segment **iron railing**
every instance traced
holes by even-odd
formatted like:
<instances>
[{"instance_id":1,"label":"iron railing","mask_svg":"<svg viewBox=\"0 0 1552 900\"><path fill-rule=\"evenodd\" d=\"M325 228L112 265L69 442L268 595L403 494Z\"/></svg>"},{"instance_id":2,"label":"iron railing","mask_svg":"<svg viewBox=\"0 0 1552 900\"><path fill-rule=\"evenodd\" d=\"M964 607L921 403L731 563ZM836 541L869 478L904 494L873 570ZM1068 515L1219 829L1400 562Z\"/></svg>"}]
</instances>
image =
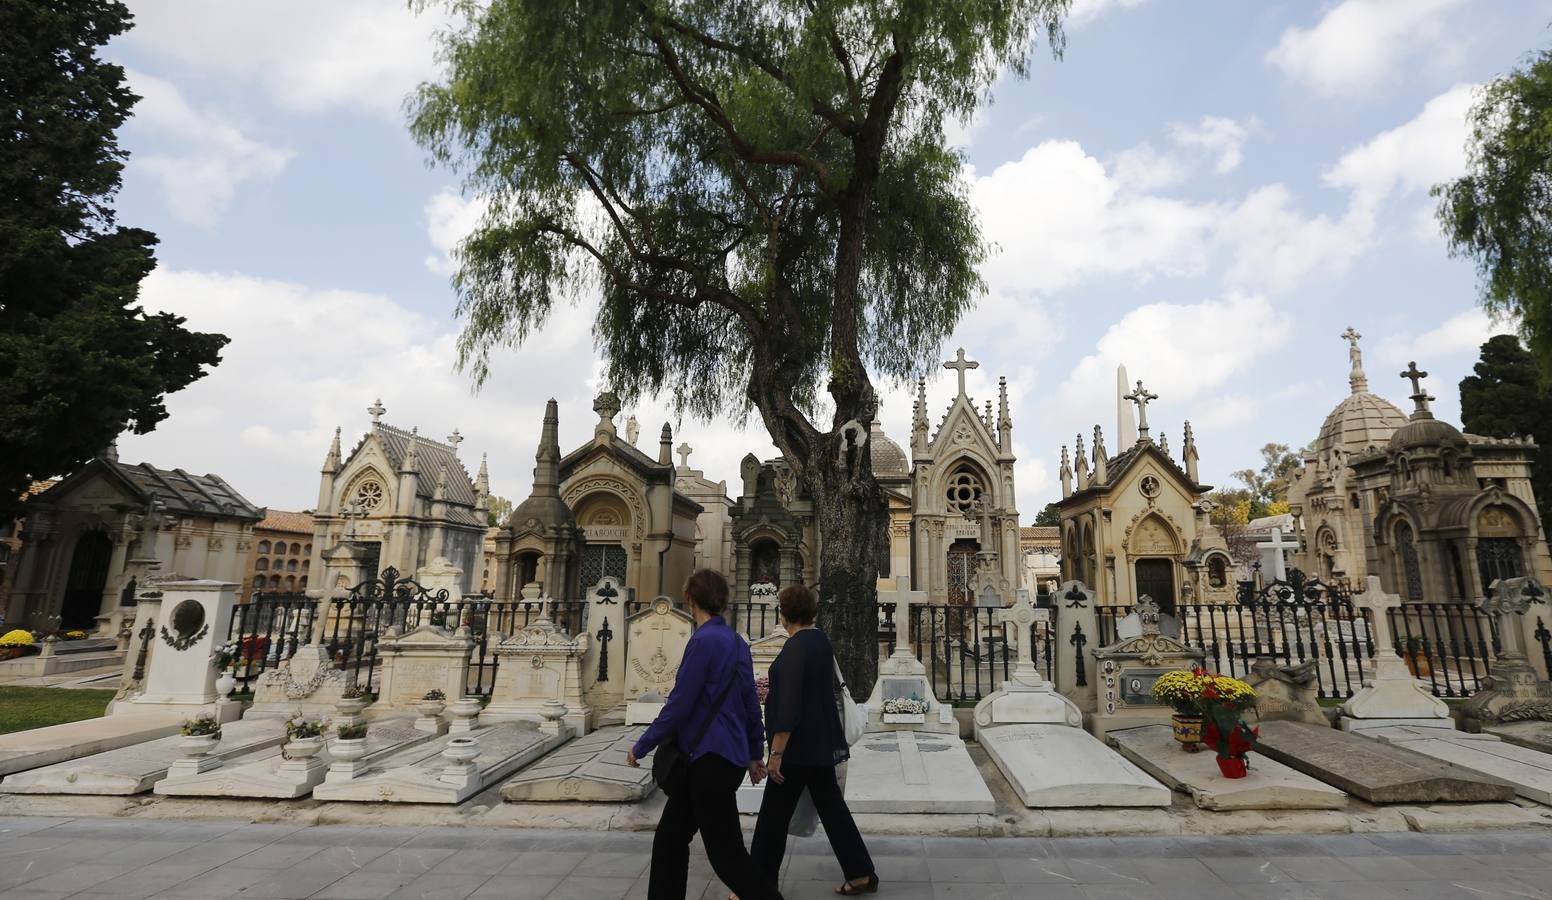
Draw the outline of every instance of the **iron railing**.
<instances>
[{"instance_id":1,"label":"iron railing","mask_svg":"<svg viewBox=\"0 0 1552 900\"><path fill-rule=\"evenodd\" d=\"M979 701L1001 687L1017 667L1016 643L1012 639L1013 624L999 621L996 608L952 605L915 605L908 639L915 656L925 667L938 700L953 703L971 703ZM1034 649L1035 662L1047 679L1053 679L1056 653L1053 626L1030 625L1029 639ZM896 626L896 603L880 603L880 639L887 653L893 653L899 637Z\"/></svg>"}]
</instances>

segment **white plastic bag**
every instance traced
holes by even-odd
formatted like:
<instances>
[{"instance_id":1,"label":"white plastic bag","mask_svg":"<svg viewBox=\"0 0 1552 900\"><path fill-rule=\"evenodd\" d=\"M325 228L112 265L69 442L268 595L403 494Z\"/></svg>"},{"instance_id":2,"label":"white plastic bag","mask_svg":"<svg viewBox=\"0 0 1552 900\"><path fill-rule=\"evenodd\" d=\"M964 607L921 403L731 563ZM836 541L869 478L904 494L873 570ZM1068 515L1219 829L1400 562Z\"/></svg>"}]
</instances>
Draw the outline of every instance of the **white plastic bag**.
<instances>
[{"instance_id":1,"label":"white plastic bag","mask_svg":"<svg viewBox=\"0 0 1552 900\"><path fill-rule=\"evenodd\" d=\"M836 678L840 684L842 702L841 715L844 737L848 746L853 746L860 740L866 730L867 718L864 708L853 700L837 662L832 658Z\"/></svg>"},{"instance_id":2,"label":"white plastic bag","mask_svg":"<svg viewBox=\"0 0 1552 900\"><path fill-rule=\"evenodd\" d=\"M817 811L808 789L805 787L796 806L792 817L789 822L787 831L789 835L803 837L811 836L816 833L818 822Z\"/></svg>"}]
</instances>

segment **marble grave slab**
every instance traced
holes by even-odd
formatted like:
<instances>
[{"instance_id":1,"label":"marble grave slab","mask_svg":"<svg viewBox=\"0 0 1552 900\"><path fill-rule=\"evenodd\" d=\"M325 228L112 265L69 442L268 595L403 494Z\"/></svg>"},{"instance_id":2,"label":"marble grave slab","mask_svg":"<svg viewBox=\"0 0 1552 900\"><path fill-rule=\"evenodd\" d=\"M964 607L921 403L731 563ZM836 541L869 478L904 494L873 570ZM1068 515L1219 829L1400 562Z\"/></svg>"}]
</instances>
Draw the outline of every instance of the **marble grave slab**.
<instances>
[{"instance_id":1,"label":"marble grave slab","mask_svg":"<svg viewBox=\"0 0 1552 900\"><path fill-rule=\"evenodd\" d=\"M626 753L645 730L645 726L611 726L599 729L583 737L572 741L532 764L508 780L501 788L501 797L510 802L544 802L567 801L596 802L639 802L652 794L657 788L651 777L651 754L639 762L641 767L631 768L625 763Z\"/></svg>"},{"instance_id":2,"label":"marble grave slab","mask_svg":"<svg viewBox=\"0 0 1552 900\"><path fill-rule=\"evenodd\" d=\"M1513 800L1515 790L1507 783L1397 745L1374 740L1361 735L1296 721L1265 721L1260 724L1259 753L1371 803L1487 802Z\"/></svg>"},{"instance_id":3,"label":"marble grave slab","mask_svg":"<svg viewBox=\"0 0 1552 900\"><path fill-rule=\"evenodd\" d=\"M0 778L14 773L122 748L178 733L185 715L169 711L101 717L0 735Z\"/></svg>"},{"instance_id":4,"label":"marble grave slab","mask_svg":"<svg viewBox=\"0 0 1552 900\"><path fill-rule=\"evenodd\" d=\"M1542 721L1521 721L1488 726L1483 729L1484 732L1496 736L1509 743L1545 753L1552 753L1552 722Z\"/></svg>"},{"instance_id":5,"label":"marble grave slab","mask_svg":"<svg viewBox=\"0 0 1552 900\"><path fill-rule=\"evenodd\" d=\"M1435 729L1397 726L1368 730L1365 734L1509 783L1519 796L1545 804L1552 804L1552 755L1507 742L1492 734L1473 734Z\"/></svg>"},{"instance_id":6,"label":"marble grave slab","mask_svg":"<svg viewBox=\"0 0 1552 900\"><path fill-rule=\"evenodd\" d=\"M291 799L308 795L323 780L332 761L327 748L309 760L284 760L281 746L276 745L240 757L223 761L221 766L200 774L181 777L170 774L155 785L154 792L160 795ZM413 728L411 721L373 722L367 733L365 762L370 764L388 755L432 739L434 734Z\"/></svg>"},{"instance_id":7,"label":"marble grave slab","mask_svg":"<svg viewBox=\"0 0 1552 900\"><path fill-rule=\"evenodd\" d=\"M313 789L313 798L319 800L456 804L538 760L570 740L571 733L563 728L559 734L544 733L535 723L520 721L478 727L468 734L439 736L427 742L387 755L360 776L349 780L324 782ZM478 741L478 754L470 760L472 770L467 778L452 778L448 772L450 761L442 755L453 742L464 738L472 738Z\"/></svg>"},{"instance_id":8,"label":"marble grave slab","mask_svg":"<svg viewBox=\"0 0 1552 900\"><path fill-rule=\"evenodd\" d=\"M852 748L844 796L852 812L879 813L994 814L995 802L963 742L956 734L902 731L868 733Z\"/></svg>"},{"instance_id":9,"label":"marble grave slab","mask_svg":"<svg viewBox=\"0 0 1552 900\"><path fill-rule=\"evenodd\" d=\"M0 783L0 792L34 794L133 795L148 791L166 776L168 767L185 755L180 749L181 735L172 735L129 747L121 748L12 775ZM256 718L227 723L222 726L222 738L209 757L227 760L279 745L284 738L284 720L279 718Z\"/></svg>"},{"instance_id":10,"label":"marble grave slab","mask_svg":"<svg viewBox=\"0 0 1552 900\"><path fill-rule=\"evenodd\" d=\"M1110 807L1166 807L1172 804L1172 791L1085 730L1062 724L1011 724L979 728L979 742L1027 807L1035 808Z\"/></svg>"},{"instance_id":11,"label":"marble grave slab","mask_svg":"<svg viewBox=\"0 0 1552 900\"><path fill-rule=\"evenodd\" d=\"M1209 750L1193 753L1183 752L1168 725L1149 725L1108 732L1108 740L1129 760L1171 788L1189 794L1199 808L1224 811L1231 810L1344 809L1348 803L1345 793L1263 755L1251 753L1249 774L1245 778L1231 779L1222 776L1216 762L1216 754Z\"/></svg>"}]
</instances>

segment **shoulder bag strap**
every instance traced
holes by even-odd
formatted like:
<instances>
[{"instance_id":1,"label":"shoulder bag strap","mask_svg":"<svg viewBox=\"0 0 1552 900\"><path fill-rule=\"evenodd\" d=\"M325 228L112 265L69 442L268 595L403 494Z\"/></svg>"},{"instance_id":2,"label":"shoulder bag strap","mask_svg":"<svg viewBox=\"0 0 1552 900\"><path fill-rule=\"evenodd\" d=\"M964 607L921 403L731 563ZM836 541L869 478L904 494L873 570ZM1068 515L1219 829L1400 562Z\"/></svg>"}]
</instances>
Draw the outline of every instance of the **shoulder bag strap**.
<instances>
[{"instance_id":1,"label":"shoulder bag strap","mask_svg":"<svg viewBox=\"0 0 1552 900\"><path fill-rule=\"evenodd\" d=\"M737 674L735 665L729 673L728 679L715 700L708 709L702 719L692 743L685 747L686 752L693 753L703 739L705 735L731 690Z\"/></svg>"},{"instance_id":2,"label":"shoulder bag strap","mask_svg":"<svg viewBox=\"0 0 1552 900\"><path fill-rule=\"evenodd\" d=\"M837 659L832 654L832 664L836 680L840 683L841 688L844 693L847 689L847 683L839 667Z\"/></svg>"}]
</instances>

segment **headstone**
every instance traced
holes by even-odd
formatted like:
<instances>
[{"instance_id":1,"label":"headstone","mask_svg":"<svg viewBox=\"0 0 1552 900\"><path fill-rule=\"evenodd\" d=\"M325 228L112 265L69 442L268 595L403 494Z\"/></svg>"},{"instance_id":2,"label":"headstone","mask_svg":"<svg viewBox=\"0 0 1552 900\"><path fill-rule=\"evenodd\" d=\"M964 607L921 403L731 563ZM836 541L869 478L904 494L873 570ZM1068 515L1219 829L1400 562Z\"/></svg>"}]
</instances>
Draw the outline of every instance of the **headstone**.
<instances>
[{"instance_id":1,"label":"headstone","mask_svg":"<svg viewBox=\"0 0 1552 900\"><path fill-rule=\"evenodd\" d=\"M1153 684L1166 672L1192 668L1200 664L1204 652L1186 646L1176 639L1161 632L1162 618L1156 603L1145 595L1139 598L1136 611L1140 633L1135 637L1122 639L1110 646L1095 651L1099 687L1098 708L1092 718L1091 728L1100 738L1113 730L1169 722L1173 708L1157 702L1152 693Z\"/></svg>"},{"instance_id":2,"label":"headstone","mask_svg":"<svg viewBox=\"0 0 1552 900\"><path fill-rule=\"evenodd\" d=\"M179 713L169 711L130 715L107 716L0 735L0 779L10 774L130 746L179 732L183 718Z\"/></svg>"},{"instance_id":3,"label":"headstone","mask_svg":"<svg viewBox=\"0 0 1552 900\"><path fill-rule=\"evenodd\" d=\"M612 577L606 577L587 591L588 609L585 619L590 640L582 666L584 703L596 710L612 709L624 701L626 672L626 646L625 607L627 592L618 580Z\"/></svg>"},{"instance_id":4,"label":"headstone","mask_svg":"<svg viewBox=\"0 0 1552 900\"><path fill-rule=\"evenodd\" d=\"M1552 755L1506 742L1491 734L1470 734L1441 728L1393 725L1364 730L1363 734L1508 783L1519 796L1544 804L1552 804Z\"/></svg>"},{"instance_id":5,"label":"headstone","mask_svg":"<svg viewBox=\"0 0 1552 900\"><path fill-rule=\"evenodd\" d=\"M657 789L651 775L651 755L643 759L637 768L626 765L626 754L645 730L645 726L608 726L573 741L539 760L507 781L501 788L502 799L512 802L604 802L617 803L640 802Z\"/></svg>"},{"instance_id":6,"label":"headstone","mask_svg":"<svg viewBox=\"0 0 1552 900\"><path fill-rule=\"evenodd\" d=\"M255 686L254 704L248 713L288 716L298 712L311 716L328 716L333 714L348 682L347 674L333 665L324 647L311 644L299 648L294 656L260 675Z\"/></svg>"},{"instance_id":7,"label":"headstone","mask_svg":"<svg viewBox=\"0 0 1552 900\"><path fill-rule=\"evenodd\" d=\"M1387 614L1389 609L1400 604L1399 596L1385 593L1378 576L1369 575L1366 590L1353 598L1353 607L1369 611L1374 647L1372 675L1364 680L1362 688L1341 707L1341 727L1347 730L1397 724L1412 724L1454 729L1447 705L1415 680L1395 651Z\"/></svg>"},{"instance_id":8,"label":"headstone","mask_svg":"<svg viewBox=\"0 0 1552 900\"><path fill-rule=\"evenodd\" d=\"M915 620L914 608L929 603L928 592L909 590L907 577L899 576L894 591L879 591L879 603L895 603L896 642L894 650L879 667L879 674L867 704L868 731L886 731L900 728L958 733L957 723L945 727L932 717L938 704L924 664L913 653L909 629ZM922 712L909 714L885 712L886 702L894 700L917 700L926 707Z\"/></svg>"},{"instance_id":9,"label":"headstone","mask_svg":"<svg viewBox=\"0 0 1552 900\"><path fill-rule=\"evenodd\" d=\"M381 661L377 706L396 709L413 707L431 690L441 690L449 700L462 697L465 691L470 654L476 645L467 627L455 631L429 624L423 624L400 636L395 628L388 629L378 646L378 656Z\"/></svg>"},{"instance_id":10,"label":"headstone","mask_svg":"<svg viewBox=\"0 0 1552 900\"><path fill-rule=\"evenodd\" d=\"M446 735L387 755L357 777L339 781L327 780L313 790L313 799L370 802L457 804L529 765L563 744L571 735L549 735L531 722L511 722L479 727L468 735Z\"/></svg>"},{"instance_id":11,"label":"headstone","mask_svg":"<svg viewBox=\"0 0 1552 900\"><path fill-rule=\"evenodd\" d=\"M676 608L667 596L659 596L651 605L628 618L625 625L626 641L625 699L627 703L626 724L650 724L656 717L673 687L680 662L694 626L693 618L687 613Z\"/></svg>"},{"instance_id":12,"label":"headstone","mask_svg":"<svg viewBox=\"0 0 1552 900\"><path fill-rule=\"evenodd\" d=\"M1162 612L1157 601L1145 594L1138 597L1138 601L1131 612L1116 621L1116 636L1119 641L1140 637L1145 633L1145 628L1157 628L1156 632L1171 638L1179 638L1181 634L1181 626L1175 617Z\"/></svg>"},{"instance_id":13,"label":"headstone","mask_svg":"<svg viewBox=\"0 0 1552 900\"><path fill-rule=\"evenodd\" d=\"M142 690L128 701L114 704L113 714L139 714L159 710L176 711L188 717L207 711L217 714L223 722L237 717L241 706L230 700L223 704L214 685L219 674L211 664L211 655L218 643L225 642L240 585L212 580L163 581L159 585L161 622L153 622L155 650L150 659Z\"/></svg>"},{"instance_id":14,"label":"headstone","mask_svg":"<svg viewBox=\"0 0 1552 900\"><path fill-rule=\"evenodd\" d=\"M1515 792L1508 784L1395 745L1329 727L1296 721L1262 721L1256 752L1371 803L1495 802L1512 800Z\"/></svg>"},{"instance_id":15,"label":"headstone","mask_svg":"<svg viewBox=\"0 0 1552 900\"><path fill-rule=\"evenodd\" d=\"M1057 690L1072 701L1082 712L1091 714L1098 709L1098 674L1093 653L1099 646L1094 593L1077 580L1052 587L1049 593L1055 613L1055 642L1057 662L1054 675Z\"/></svg>"},{"instance_id":16,"label":"headstone","mask_svg":"<svg viewBox=\"0 0 1552 900\"><path fill-rule=\"evenodd\" d=\"M1000 609L1004 606L1002 598L998 594L994 586L990 584L984 584L977 595L977 607L981 608Z\"/></svg>"},{"instance_id":17,"label":"headstone","mask_svg":"<svg viewBox=\"0 0 1552 900\"><path fill-rule=\"evenodd\" d=\"M1348 799L1343 792L1269 758L1251 753L1249 774L1244 778L1228 779L1220 773L1214 752L1185 753L1181 750L1168 725L1147 725L1109 732L1108 739L1126 758L1168 786L1191 796L1198 808L1219 811L1254 810L1344 809Z\"/></svg>"},{"instance_id":18,"label":"headstone","mask_svg":"<svg viewBox=\"0 0 1552 900\"><path fill-rule=\"evenodd\" d=\"M276 745L236 758L221 761L219 765L204 772L181 777L174 771L154 786L157 795L291 799L308 795L319 784L324 781L333 761L327 748L311 758L287 759L282 745ZM410 727L403 721L380 721L369 728L365 741L366 756L363 761L369 764L381 757L428 740L434 736ZM275 723L283 731L284 723Z\"/></svg>"},{"instance_id":19,"label":"headstone","mask_svg":"<svg viewBox=\"0 0 1552 900\"><path fill-rule=\"evenodd\" d=\"M487 722L526 720L540 722L558 718L565 722L574 737L586 734L592 728L592 709L583 701L581 689L581 668L589 643L587 635L571 636L552 622L550 610L553 602L544 600L539 619L500 642L495 649L498 665L490 702L480 716Z\"/></svg>"},{"instance_id":20,"label":"headstone","mask_svg":"<svg viewBox=\"0 0 1552 900\"><path fill-rule=\"evenodd\" d=\"M1331 724L1318 703L1318 660L1308 660L1295 665L1279 666L1273 656L1261 656L1256 658L1245 680L1256 692L1256 714L1259 721L1283 721L1302 722L1326 728Z\"/></svg>"},{"instance_id":21,"label":"headstone","mask_svg":"<svg viewBox=\"0 0 1552 900\"><path fill-rule=\"evenodd\" d=\"M22 794L132 795L146 792L166 776L169 767L185 756L181 735L173 735L128 747L109 751L8 776L0 784L0 792ZM222 725L222 738L209 757L224 760L278 745L284 737L283 721L278 718L249 718Z\"/></svg>"},{"instance_id":22,"label":"headstone","mask_svg":"<svg viewBox=\"0 0 1552 900\"><path fill-rule=\"evenodd\" d=\"M1521 621L1532 604L1544 603L1545 591L1533 577L1494 580L1490 588L1490 595L1479 603L1479 609L1494 618L1501 645L1490 676L1484 679L1482 688L1462 706L1462 718L1468 730L1489 729L1508 722L1552 721L1552 685L1542 679L1527 658Z\"/></svg>"}]
</instances>

